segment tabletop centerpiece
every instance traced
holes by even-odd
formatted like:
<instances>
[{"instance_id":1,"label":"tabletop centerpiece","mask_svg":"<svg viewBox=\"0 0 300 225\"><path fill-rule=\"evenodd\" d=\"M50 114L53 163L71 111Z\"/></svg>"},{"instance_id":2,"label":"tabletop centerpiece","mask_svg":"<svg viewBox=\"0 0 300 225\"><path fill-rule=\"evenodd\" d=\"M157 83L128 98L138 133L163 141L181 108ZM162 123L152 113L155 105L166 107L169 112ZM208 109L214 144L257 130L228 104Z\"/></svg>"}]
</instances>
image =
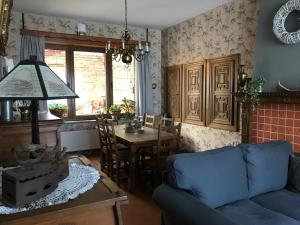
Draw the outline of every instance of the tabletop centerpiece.
<instances>
[{"instance_id":1,"label":"tabletop centerpiece","mask_svg":"<svg viewBox=\"0 0 300 225\"><path fill-rule=\"evenodd\" d=\"M125 132L128 133L133 133L137 131L137 130L141 128L141 125L138 119L135 118L135 101L125 98L123 98L120 106L122 114L123 112L123 117L125 120L126 125L125 128Z\"/></svg>"}]
</instances>

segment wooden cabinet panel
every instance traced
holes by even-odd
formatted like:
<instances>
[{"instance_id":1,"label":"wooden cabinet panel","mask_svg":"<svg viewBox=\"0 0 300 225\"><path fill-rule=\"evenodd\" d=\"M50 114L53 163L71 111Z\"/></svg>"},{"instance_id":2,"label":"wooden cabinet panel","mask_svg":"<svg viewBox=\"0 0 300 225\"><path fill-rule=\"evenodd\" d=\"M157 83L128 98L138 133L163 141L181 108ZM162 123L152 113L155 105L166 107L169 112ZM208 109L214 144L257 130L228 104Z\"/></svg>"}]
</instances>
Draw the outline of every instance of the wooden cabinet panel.
<instances>
[{"instance_id":1,"label":"wooden cabinet panel","mask_svg":"<svg viewBox=\"0 0 300 225\"><path fill-rule=\"evenodd\" d=\"M205 104L205 84L204 75L205 67L205 63L203 62L198 63L186 64L183 68L183 77L182 82L183 80L182 102L182 121L186 123L190 123L200 125L205 125L205 112L204 108Z\"/></svg>"},{"instance_id":2,"label":"wooden cabinet panel","mask_svg":"<svg viewBox=\"0 0 300 225\"><path fill-rule=\"evenodd\" d=\"M224 57L216 59L208 60L207 77L207 118L206 116L207 125L214 128L227 129L225 130L236 131L238 128L238 111L237 104L232 93L237 92L237 83L239 60L239 55L231 55L233 56Z\"/></svg>"},{"instance_id":3,"label":"wooden cabinet panel","mask_svg":"<svg viewBox=\"0 0 300 225\"><path fill-rule=\"evenodd\" d=\"M0 164L14 161L14 158L12 152L12 147L19 147L26 146L31 144L31 123L13 122L7 123L1 122L0 125ZM57 120L39 121L40 140L42 144L45 144L50 147L57 145L57 131L62 122L61 118Z\"/></svg>"},{"instance_id":4,"label":"wooden cabinet panel","mask_svg":"<svg viewBox=\"0 0 300 225\"><path fill-rule=\"evenodd\" d=\"M181 76L182 66L172 66L167 68L166 73L167 93L167 112L173 119L174 117L176 121L181 121Z\"/></svg>"}]
</instances>

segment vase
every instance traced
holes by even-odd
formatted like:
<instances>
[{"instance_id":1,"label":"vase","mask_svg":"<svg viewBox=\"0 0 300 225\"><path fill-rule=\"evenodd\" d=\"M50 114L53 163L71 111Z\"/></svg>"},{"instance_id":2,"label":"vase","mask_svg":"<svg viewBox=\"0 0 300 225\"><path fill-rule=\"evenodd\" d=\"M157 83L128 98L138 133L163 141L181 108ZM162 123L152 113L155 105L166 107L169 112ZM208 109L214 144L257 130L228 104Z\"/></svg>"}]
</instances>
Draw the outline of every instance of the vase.
<instances>
[{"instance_id":1,"label":"vase","mask_svg":"<svg viewBox=\"0 0 300 225\"><path fill-rule=\"evenodd\" d=\"M130 122L126 124L125 129L125 133L134 133L135 132L135 128L132 126L131 122Z\"/></svg>"},{"instance_id":2,"label":"vase","mask_svg":"<svg viewBox=\"0 0 300 225\"><path fill-rule=\"evenodd\" d=\"M21 115L21 121L24 122L29 122L31 119L31 111L29 106L22 106L20 107L19 107Z\"/></svg>"},{"instance_id":3,"label":"vase","mask_svg":"<svg viewBox=\"0 0 300 225\"><path fill-rule=\"evenodd\" d=\"M10 100L3 100L5 101L1 101L1 121L8 122L13 121L13 102Z\"/></svg>"}]
</instances>

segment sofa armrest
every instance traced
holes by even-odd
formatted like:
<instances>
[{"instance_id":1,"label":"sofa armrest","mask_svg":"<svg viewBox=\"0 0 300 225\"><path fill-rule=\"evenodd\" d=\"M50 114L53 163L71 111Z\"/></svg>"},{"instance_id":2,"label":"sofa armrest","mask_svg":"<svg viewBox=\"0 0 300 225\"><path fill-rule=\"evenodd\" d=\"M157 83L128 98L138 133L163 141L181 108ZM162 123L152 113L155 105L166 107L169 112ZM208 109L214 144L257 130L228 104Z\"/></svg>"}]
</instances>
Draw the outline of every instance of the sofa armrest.
<instances>
[{"instance_id":1,"label":"sofa armrest","mask_svg":"<svg viewBox=\"0 0 300 225\"><path fill-rule=\"evenodd\" d=\"M287 189L294 192L300 192L300 157L293 157L291 158L290 159L289 171L288 178L288 184Z\"/></svg>"},{"instance_id":2,"label":"sofa armrest","mask_svg":"<svg viewBox=\"0 0 300 225\"><path fill-rule=\"evenodd\" d=\"M197 200L192 196L187 193L173 188L167 185L163 184L154 190L153 198L154 202L160 207L163 213L167 215L171 215L173 220L176 221L176 224L195 225L238 225L229 219L216 210L204 204Z\"/></svg>"}]
</instances>

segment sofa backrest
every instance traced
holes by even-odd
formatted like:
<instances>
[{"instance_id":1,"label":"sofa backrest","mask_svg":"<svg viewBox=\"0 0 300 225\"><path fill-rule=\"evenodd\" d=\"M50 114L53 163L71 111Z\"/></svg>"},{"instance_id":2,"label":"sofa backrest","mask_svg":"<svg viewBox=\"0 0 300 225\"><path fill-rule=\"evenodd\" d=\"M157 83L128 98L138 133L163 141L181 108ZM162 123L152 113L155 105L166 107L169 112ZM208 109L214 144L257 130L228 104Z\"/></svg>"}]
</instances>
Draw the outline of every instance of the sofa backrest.
<instances>
[{"instance_id":1,"label":"sofa backrest","mask_svg":"<svg viewBox=\"0 0 300 225\"><path fill-rule=\"evenodd\" d=\"M260 144L239 145L243 152L247 167L248 182L249 190L249 198L253 197L257 195L265 193L282 189L287 185L288 173L289 158L293 153L291 145L287 142L283 141L273 141L269 142Z\"/></svg>"},{"instance_id":2,"label":"sofa backrest","mask_svg":"<svg viewBox=\"0 0 300 225\"><path fill-rule=\"evenodd\" d=\"M248 198L248 189L246 168L246 164L244 160L242 151L237 147L228 147L204 152L174 155L169 157L167 161L168 174L167 183L176 188L185 190L194 196L202 202L213 208L214 208L239 200Z\"/></svg>"}]
</instances>

